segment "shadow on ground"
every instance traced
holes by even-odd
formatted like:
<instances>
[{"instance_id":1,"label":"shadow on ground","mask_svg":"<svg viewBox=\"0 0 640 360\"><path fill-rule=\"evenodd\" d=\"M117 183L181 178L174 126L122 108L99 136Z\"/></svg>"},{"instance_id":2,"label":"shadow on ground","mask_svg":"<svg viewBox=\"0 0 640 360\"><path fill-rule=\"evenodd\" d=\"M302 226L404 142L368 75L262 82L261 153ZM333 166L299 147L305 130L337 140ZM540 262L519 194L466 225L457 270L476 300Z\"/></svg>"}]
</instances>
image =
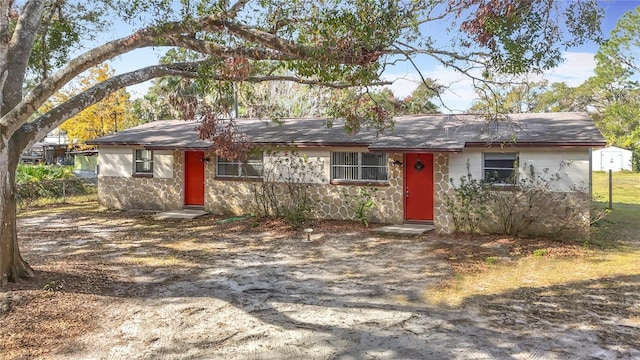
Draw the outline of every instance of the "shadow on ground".
<instances>
[{"instance_id":1,"label":"shadow on ground","mask_svg":"<svg viewBox=\"0 0 640 360\"><path fill-rule=\"evenodd\" d=\"M426 304L424 294L452 275L451 267L434 253L434 244L442 239L434 235L410 239L392 239L375 236L348 223L319 224L313 242L304 242L303 234L249 221L221 223L219 218L212 217L188 221L153 221L148 215L99 212L91 214L75 213L21 218L20 235L25 256L35 267L38 276L32 281L11 286L11 292L38 291L53 282L63 286L49 296L89 296L100 305L93 307L97 327L83 336L64 341L47 356L53 358L156 358L297 359L301 358L390 359L461 358L494 359L593 357L599 358L638 357L640 276L622 276L549 287L523 288L506 293L469 297L461 309L446 309ZM56 321L45 317L39 321Z\"/></svg>"}]
</instances>

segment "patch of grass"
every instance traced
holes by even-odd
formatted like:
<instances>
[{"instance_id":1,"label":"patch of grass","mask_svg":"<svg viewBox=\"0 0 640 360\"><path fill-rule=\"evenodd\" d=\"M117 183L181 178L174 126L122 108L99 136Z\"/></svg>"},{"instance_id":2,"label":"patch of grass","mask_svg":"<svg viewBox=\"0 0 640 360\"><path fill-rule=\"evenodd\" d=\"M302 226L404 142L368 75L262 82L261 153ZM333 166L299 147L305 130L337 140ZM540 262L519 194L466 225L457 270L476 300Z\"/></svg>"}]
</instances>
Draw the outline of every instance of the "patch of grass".
<instances>
[{"instance_id":1,"label":"patch of grass","mask_svg":"<svg viewBox=\"0 0 640 360\"><path fill-rule=\"evenodd\" d=\"M546 250L544 249L536 249L533 251L533 255L536 257L541 257L545 255L546 254Z\"/></svg>"},{"instance_id":2,"label":"patch of grass","mask_svg":"<svg viewBox=\"0 0 640 360\"><path fill-rule=\"evenodd\" d=\"M485 258L484 261L486 264L491 265L497 264L499 259L495 256L489 256Z\"/></svg>"},{"instance_id":3,"label":"patch of grass","mask_svg":"<svg viewBox=\"0 0 640 360\"><path fill-rule=\"evenodd\" d=\"M425 292L425 300L430 303L453 307L459 306L467 299L477 295L495 295L521 288L542 288L562 284L569 286L573 282L578 282L586 280L594 280L626 275L640 275L640 267L637 262L640 257L640 248L636 247L608 252L598 252L591 256L583 258L570 258L528 257L511 264L498 264L483 272L459 276L445 287Z\"/></svg>"},{"instance_id":4,"label":"patch of grass","mask_svg":"<svg viewBox=\"0 0 640 360\"><path fill-rule=\"evenodd\" d=\"M640 218L640 173L620 172L613 174L612 178L613 208L604 218L597 222L593 228L592 238L586 242L586 245L606 246L623 242L640 242L640 224L637 223ZM604 209L608 206L608 172L593 172L593 190L594 198L599 201L593 205Z\"/></svg>"},{"instance_id":5,"label":"patch of grass","mask_svg":"<svg viewBox=\"0 0 640 360\"><path fill-rule=\"evenodd\" d=\"M566 291L572 291L572 287L584 281L607 282L610 278L618 276L640 276L640 267L638 263L640 256L640 173L623 173L613 173L613 210L594 225L591 238L584 241L585 248L598 248L598 251L584 251L584 256L565 256L557 257L548 249L535 247L529 256L523 257L514 262L494 264L493 256L484 257L484 265L494 266L476 266L476 272L459 272L447 283L437 289L431 289L424 293L426 301L447 306L459 306L467 299L483 295L499 295L518 289L545 288L561 284ZM608 204L608 173L597 172L593 173L593 192L600 201L594 204L604 209ZM523 252L520 247L515 247L509 254L515 257ZM462 265L457 269L465 269Z\"/></svg>"},{"instance_id":6,"label":"patch of grass","mask_svg":"<svg viewBox=\"0 0 640 360\"><path fill-rule=\"evenodd\" d=\"M592 228L592 235L590 239L585 242L585 246L594 245L602 248L619 246L618 245L624 243L640 243L640 204L623 204L617 203L613 205L613 210L605 217L596 223Z\"/></svg>"},{"instance_id":7,"label":"patch of grass","mask_svg":"<svg viewBox=\"0 0 640 360\"><path fill-rule=\"evenodd\" d=\"M624 172L612 173L612 184L613 188L612 195L612 199L614 203L630 204L635 204L640 205L640 173ZM593 179L593 193L595 198L599 201L606 203L608 202L608 172L593 172L592 181Z\"/></svg>"},{"instance_id":8,"label":"patch of grass","mask_svg":"<svg viewBox=\"0 0 640 360\"><path fill-rule=\"evenodd\" d=\"M183 260L179 258L167 255L162 256L123 256L122 259L123 263L131 264L149 266L165 267L172 266L177 266L186 267L192 265L192 264Z\"/></svg>"},{"instance_id":9,"label":"patch of grass","mask_svg":"<svg viewBox=\"0 0 640 360\"><path fill-rule=\"evenodd\" d=\"M29 217L50 215L54 215L73 212L78 213L80 212L85 214L103 212L105 209L101 207L98 203L95 195L87 195L74 199L69 198L66 203L55 202L39 204L34 204L28 208L18 209L17 216L20 217ZM58 204L55 206L52 204Z\"/></svg>"}]
</instances>

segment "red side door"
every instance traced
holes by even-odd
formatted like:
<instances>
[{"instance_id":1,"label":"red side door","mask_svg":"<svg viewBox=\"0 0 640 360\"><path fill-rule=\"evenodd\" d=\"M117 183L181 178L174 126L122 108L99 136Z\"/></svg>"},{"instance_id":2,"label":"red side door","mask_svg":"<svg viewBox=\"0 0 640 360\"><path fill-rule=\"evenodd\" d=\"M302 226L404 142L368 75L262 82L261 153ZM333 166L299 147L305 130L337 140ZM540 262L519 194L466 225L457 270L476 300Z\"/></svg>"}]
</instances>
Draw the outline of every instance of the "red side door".
<instances>
[{"instance_id":1,"label":"red side door","mask_svg":"<svg viewBox=\"0 0 640 360\"><path fill-rule=\"evenodd\" d=\"M184 197L185 205L198 206L204 206L204 151L185 151L185 184Z\"/></svg>"},{"instance_id":2,"label":"red side door","mask_svg":"<svg viewBox=\"0 0 640 360\"><path fill-rule=\"evenodd\" d=\"M419 153L405 153L404 169L405 189L404 213L405 221L424 221L433 220L433 204L434 193L433 170L433 154Z\"/></svg>"}]
</instances>

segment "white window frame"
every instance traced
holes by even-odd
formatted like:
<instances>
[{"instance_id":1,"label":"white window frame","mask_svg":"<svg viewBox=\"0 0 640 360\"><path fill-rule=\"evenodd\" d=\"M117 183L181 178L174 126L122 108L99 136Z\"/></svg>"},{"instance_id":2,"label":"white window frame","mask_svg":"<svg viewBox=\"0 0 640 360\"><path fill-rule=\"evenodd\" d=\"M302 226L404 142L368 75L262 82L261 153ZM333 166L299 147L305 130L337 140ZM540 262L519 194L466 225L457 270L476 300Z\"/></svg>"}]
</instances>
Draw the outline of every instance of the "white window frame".
<instances>
[{"instance_id":1,"label":"white window frame","mask_svg":"<svg viewBox=\"0 0 640 360\"><path fill-rule=\"evenodd\" d=\"M133 175L153 175L154 155L153 150L143 149L134 149L133 154L134 161L133 164ZM149 169L145 170L138 170L138 164L143 164L144 169L146 163ZM144 157L142 154L149 153L149 157Z\"/></svg>"},{"instance_id":2,"label":"white window frame","mask_svg":"<svg viewBox=\"0 0 640 360\"><path fill-rule=\"evenodd\" d=\"M250 153L246 161L242 162L228 160L218 156L216 158L216 177L227 178L249 178L258 179L263 177L264 165L264 157L263 152L256 152L254 153ZM221 165L230 166L235 166L237 170L235 174L220 174ZM247 175L246 172L249 167L256 169L259 169L257 175Z\"/></svg>"},{"instance_id":3,"label":"white window frame","mask_svg":"<svg viewBox=\"0 0 640 360\"><path fill-rule=\"evenodd\" d=\"M494 186L516 186L518 179L518 174L519 152L485 152L483 155L483 162L482 171L483 181ZM499 172L511 171L509 177L505 178L500 177L496 180L488 176L488 171ZM510 161L513 165L510 167L502 166L494 163L487 167L487 161Z\"/></svg>"},{"instance_id":4,"label":"white window frame","mask_svg":"<svg viewBox=\"0 0 640 360\"><path fill-rule=\"evenodd\" d=\"M358 182L362 181L371 182L387 182L389 178L388 161L388 153L382 153L383 158L382 165L363 165L363 157L366 155L376 155L380 153L358 152L331 152L331 180L342 181L351 181ZM382 173L385 175L384 179L371 179L363 178L363 170L369 168L382 170L377 174ZM356 170L357 178L353 179L354 178L337 177L338 169L351 169ZM341 156L344 157L357 155L357 164L342 164L338 163Z\"/></svg>"}]
</instances>

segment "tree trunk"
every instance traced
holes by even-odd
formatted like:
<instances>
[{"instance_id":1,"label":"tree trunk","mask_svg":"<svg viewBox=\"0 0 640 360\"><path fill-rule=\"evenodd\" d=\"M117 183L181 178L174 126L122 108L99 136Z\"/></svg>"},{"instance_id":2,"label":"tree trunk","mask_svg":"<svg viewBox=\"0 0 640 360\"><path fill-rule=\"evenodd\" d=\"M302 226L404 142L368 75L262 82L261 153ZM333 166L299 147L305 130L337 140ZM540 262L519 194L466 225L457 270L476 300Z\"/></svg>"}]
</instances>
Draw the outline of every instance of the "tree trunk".
<instances>
[{"instance_id":1,"label":"tree trunk","mask_svg":"<svg viewBox=\"0 0 640 360\"><path fill-rule=\"evenodd\" d=\"M0 134L0 270L1 284L4 285L7 281L14 282L21 278L33 277L33 272L31 268L23 259L20 253L17 241L16 210L17 198L16 199L17 189L15 181L17 164L20 156L15 156L9 144L9 140L2 134Z\"/></svg>"}]
</instances>

